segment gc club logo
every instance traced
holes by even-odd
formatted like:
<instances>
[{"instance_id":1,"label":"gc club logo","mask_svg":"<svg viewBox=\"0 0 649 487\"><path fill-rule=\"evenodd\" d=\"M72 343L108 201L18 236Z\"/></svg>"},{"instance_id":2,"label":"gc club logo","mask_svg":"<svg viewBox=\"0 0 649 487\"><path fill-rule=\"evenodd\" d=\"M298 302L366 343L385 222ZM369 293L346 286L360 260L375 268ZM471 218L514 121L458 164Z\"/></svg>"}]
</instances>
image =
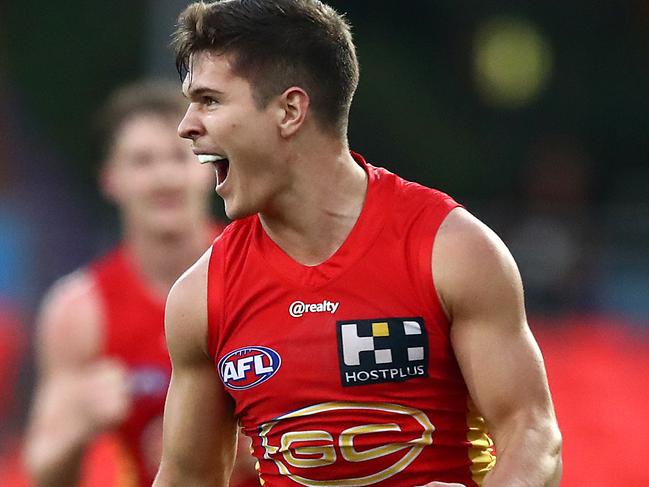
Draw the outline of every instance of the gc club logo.
<instances>
[{"instance_id":1,"label":"gc club logo","mask_svg":"<svg viewBox=\"0 0 649 487\"><path fill-rule=\"evenodd\" d=\"M235 390L245 390L260 384L270 379L279 369L281 365L281 358L279 354L271 348L260 346L250 346L237 349L227 354L219 361L218 366L219 374L224 385L229 388Z\"/></svg>"},{"instance_id":2,"label":"gc club logo","mask_svg":"<svg viewBox=\"0 0 649 487\"><path fill-rule=\"evenodd\" d=\"M281 416L261 426L259 434L264 452L264 459L274 463L280 474L303 486L314 487L328 487L335 486L358 487L373 485L391 478L403 471L420 455L424 448L432 444L435 428L423 410L387 403L325 402L303 408Z\"/></svg>"}]
</instances>

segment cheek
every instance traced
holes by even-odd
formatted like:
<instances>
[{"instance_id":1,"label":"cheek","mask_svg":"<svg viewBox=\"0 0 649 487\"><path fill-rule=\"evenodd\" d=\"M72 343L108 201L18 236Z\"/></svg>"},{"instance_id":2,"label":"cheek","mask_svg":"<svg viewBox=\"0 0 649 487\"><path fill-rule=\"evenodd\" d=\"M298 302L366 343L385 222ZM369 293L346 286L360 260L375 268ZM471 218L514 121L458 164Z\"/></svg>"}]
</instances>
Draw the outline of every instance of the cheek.
<instances>
[{"instance_id":1,"label":"cheek","mask_svg":"<svg viewBox=\"0 0 649 487\"><path fill-rule=\"evenodd\" d=\"M193 190L198 191L209 191L214 187L215 181L215 174L212 165L199 165L193 162L190 166L186 167L184 175L187 181L187 186Z\"/></svg>"},{"instance_id":2,"label":"cheek","mask_svg":"<svg viewBox=\"0 0 649 487\"><path fill-rule=\"evenodd\" d=\"M132 170L124 173L123 177L119 178L119 185L116 191L119 195L120 200L125 204L128 204L129 202L136 203L146 198L153 188L152 188L154 180L145 170L137 169L139 170Z\"/></svg>"}]
</instances>

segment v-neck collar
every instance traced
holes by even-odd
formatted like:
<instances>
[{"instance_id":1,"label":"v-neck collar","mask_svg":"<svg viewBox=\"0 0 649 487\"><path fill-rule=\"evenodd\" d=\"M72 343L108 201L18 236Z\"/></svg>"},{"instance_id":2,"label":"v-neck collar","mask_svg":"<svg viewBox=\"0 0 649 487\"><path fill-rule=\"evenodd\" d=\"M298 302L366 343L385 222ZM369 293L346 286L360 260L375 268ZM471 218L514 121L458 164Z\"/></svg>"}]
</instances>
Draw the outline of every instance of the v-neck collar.
<instances>
[{"instance_id":1,"label":"v-neck collar","mask_svg":"<svg viewBox=\"0 0 649 487\"><path fill-rule=\"evenodd\" d=\"M361 155L352 152L353 159L364 169L368 176L368 183L366 197L360 214L350 233L335 253L322 263L314 266L309 266L301 264L285 253L267 234L256 214L254 227L256 247L264 258L274 270L285 278L299 285L316 289L325 285L340 276L352 263L365 254L379 233L384 224L386 209L390 207L384 204L393 191L393 186L387 183L384 172L368 164Z\"/></svg>"}]
</instances>

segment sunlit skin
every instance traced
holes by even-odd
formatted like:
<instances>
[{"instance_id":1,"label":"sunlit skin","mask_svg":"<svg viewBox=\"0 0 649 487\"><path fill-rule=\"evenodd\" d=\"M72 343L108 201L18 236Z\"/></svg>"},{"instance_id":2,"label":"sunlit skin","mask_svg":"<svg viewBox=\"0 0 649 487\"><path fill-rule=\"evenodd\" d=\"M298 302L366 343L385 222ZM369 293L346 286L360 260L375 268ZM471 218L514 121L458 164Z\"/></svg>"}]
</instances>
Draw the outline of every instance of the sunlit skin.
<instances>
[{"instance_id":1,"label":"sunlit skin","mask_svg":"<svg viewBox=\"0 0 649 487\"><path fill-rule=\"evenodd\" d=\"M144 233L154 238L179 235L190 230L191 226L206 223L206 193L213 184L214 176L210 170L197 164L189 143L176 136L176 120L153 114L139 114L124 122L116 134L101 176L102 189L108 198L120 208L125 233L129 234L133 232Z\"/></svg>"},{"instance_id":2,"label":"sunlit skin","mask_svg":"<svg viewBox=\"0 0 649 487\"><path fill-rule=\"evenodd\" d=\"M266 234L288 255L302 265L311 266L324 262L340 248L359 217L367 190L367 175L350 156L345 135L321 126L309 111L309 95L300 87L289 87L261 109L255 104L251 84L233 73L228 56L202 52L194 54L183 90L191 103L178 131L181 136L192 140L196 155L213 154L230 162L215 162L218 181L216 192L224 199L228 216L239 219L257 212ZM561 440L554 415L541 355L526 322L520 276L511 255L495 234L462 208L456 208L447 215L435 236L430 269L438 296L451 326L450 341L470 395L488 423L498 449L498 464L485 476L484 487L513 486L553 487L559 484ZM237 423L232 398L225 393L206 349L205 338L208 334L207 277L210 270L210 250L178 280L168 295L166 314L166 335L173 367L164 420L163 455L155 487L198 486L226 486L232 464ZM431 478L426 487L459 487L458 483L443 483Z\"/></svg>"},{"instance_id":3,"label":"sunlit skin","mask_svg":"<svg viewBox=\"0 0 649 487\"><path fill-rule=\"evenodd\" d=\"M228 158L227 178L224 168L219 169L220 163L215 163L218 179L216 191L224 200L227 215L232 219L241 218L257 212L269 205L274 195L284 190L289 183L285 164L286 153L281 151L282 139L276 122L283 114L276 100L263 109L257 107L248 81L233 74L227 57L209 53L204 53L196 56L192 63L192 71L183 84L183 91L190 101L190 105L184 118L178 128L179 136L192 140L192 149L197 154L216 154Z\"/></svg>"},{"instance_id":4,"label":"sunlit skin","mask_svg":"<svg viewBox=\"0 0 649 487\"><path fill-rule=\"evenodd\" d=\"M309 95L299 86L290 87L260 108L253 97L253 88L247 80L233 73L229 56L203 52L192 56L191 72L185 79L183 90L191 103L178 129L179 135L192 140L195 154L215 154L228 158L227 173L223 162L215 163L218 180L216 191L223 198L227 215L233 220L257 213L268 235L289 255L303 264L314 265L322 262L333 254L349 234L362 208L367 185L366 174L350 155L346 137L335 131L323 128L311 112Z\"/></svg>"}]
</instances>

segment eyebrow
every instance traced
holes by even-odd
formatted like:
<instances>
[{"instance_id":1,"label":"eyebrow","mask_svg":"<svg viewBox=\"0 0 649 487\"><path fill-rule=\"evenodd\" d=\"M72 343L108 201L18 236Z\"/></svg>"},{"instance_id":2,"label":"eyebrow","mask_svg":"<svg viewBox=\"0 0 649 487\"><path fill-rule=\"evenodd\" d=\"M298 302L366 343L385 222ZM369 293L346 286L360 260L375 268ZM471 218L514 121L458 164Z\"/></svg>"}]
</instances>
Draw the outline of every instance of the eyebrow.
<instances>
[{"instance_id":1,"label":"eyebrow","mask_svg":"<svg viewBox=\"0 0 649 487\"><path fill-rule=\"evenodd\" d=\"M190 87L186 94L183 89L183 94L186 98L190 99L194 99L206 95L211 95L222 96L224 92L206 87Z\"/></svg>"}]
</instances>

